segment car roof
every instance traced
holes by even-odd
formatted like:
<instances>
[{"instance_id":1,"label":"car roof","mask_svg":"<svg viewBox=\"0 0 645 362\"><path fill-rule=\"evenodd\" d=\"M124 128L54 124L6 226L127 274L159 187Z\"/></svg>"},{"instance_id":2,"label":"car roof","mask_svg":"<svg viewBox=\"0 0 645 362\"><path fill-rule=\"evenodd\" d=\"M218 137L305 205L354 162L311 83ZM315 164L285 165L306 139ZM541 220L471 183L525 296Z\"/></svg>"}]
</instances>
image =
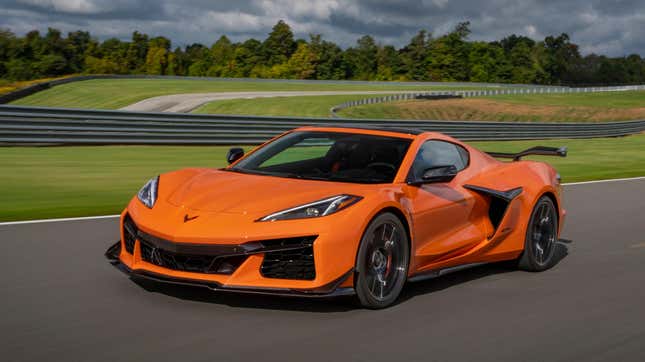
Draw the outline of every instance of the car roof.
<instances>
[{"instance_id":1,"label":"car roof","mask_svg":"<svg viewBox=\"0 0 645 362\"><path fill-rule=\"evenodd\" d=\"M331 125L319 126L307 126L298 128L295 130L320 131L334 131L339 132L346 131L351 133L366 134L385 133L394 134L392 136L405 136L405 138L414 138L414 137L427 132L421 130L396 127L376 126L377 127L367 126L343 125L337 125L329 124Z\"/></svg>"}]
</instances>

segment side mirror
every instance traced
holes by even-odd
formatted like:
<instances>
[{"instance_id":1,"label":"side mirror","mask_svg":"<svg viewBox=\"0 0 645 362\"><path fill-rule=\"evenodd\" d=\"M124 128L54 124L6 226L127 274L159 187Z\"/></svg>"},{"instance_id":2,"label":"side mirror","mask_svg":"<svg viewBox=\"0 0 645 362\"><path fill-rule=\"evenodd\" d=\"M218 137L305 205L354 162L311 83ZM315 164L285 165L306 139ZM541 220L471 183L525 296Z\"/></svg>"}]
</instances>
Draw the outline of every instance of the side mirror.
<instances>
[{"instance_id":1,"label":"side mirror","mask_svg":"<svg viewBox=\"0 0 645 362\"><path fill-rule=\"evenodd\" d=\"M229 165L241 158L244 154L244 150L241 148L230 148L227 154L226 159Z\"/></svg>"},{"instance_id":2,"label":"side mirror","mask_svg":"<svg viewBox=\"0 0 645 362\"><path fill-rule=\"evenodd\" d=\"M415 180L409 184L415 185L419 185L428 183L432 183L449 182L456 176L458 172L457 168L453 165L439 165L426 169L423 173L421 179Z\"/></svg>"}]
</instances>

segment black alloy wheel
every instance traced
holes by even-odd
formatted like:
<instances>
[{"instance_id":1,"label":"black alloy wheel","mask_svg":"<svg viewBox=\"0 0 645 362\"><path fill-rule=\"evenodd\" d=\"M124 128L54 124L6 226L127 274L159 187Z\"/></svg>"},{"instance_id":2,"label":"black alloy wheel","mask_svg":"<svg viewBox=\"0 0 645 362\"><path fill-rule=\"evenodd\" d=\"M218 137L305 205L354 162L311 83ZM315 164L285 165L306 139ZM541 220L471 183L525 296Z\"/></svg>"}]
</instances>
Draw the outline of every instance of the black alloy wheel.
<instances>
[{"instance_id":1,"label":"black alloy wheel","mask_svg":"<svg viewBox=\"0 0 645 362\"><path fill-rule=\"evenodd\" d=\"M376 309L388 307L396 301L404 285L407 278L410 251L408 238L406 230L399 218L391 213L383 213L375 218L368 226L362 238L357 257L356 266L355 289L361 305L367 308Z\"/></svg>"},{"instance_id":2,"label":"black alloy wheel","mask_svg":"<svg viewBox=\"0 0 645 362\"><path fill-rule=\"evenodd\" d=\"M525 248L523 253L519 260L519 268L529 271L542 271L550 268L554 265L556 257L554 257L557 245L558 225L558 216L556 208L552 200L548 196L543 196L538 201L534 207L528 225L526 235Z\"/></svg>"}]
</instances>

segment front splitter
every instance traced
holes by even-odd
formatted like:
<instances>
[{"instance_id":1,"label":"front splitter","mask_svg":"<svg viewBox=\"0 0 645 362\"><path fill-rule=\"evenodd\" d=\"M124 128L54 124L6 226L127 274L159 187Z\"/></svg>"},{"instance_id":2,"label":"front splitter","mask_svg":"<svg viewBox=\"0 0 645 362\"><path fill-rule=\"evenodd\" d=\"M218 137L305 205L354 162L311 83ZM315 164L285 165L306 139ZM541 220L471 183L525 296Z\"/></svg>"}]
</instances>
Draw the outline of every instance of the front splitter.
<instances>
[{"instance_id":1,"label":"front splitter","mask_svg":"<svg viewBox=\"0 0 645 362\"><path fill-rule=\"evenodd\" d=\"M351 287L340 287L346 280L352 276L354 272L353 268L331 282L319 287L310 289L274 288L251 287L239 286L224 286L219 283L200 280L173 277L140 269L131 269L120 260L118 256L120 252L120 242L117 242L108 249L105 255L112 265L131 277L145 279L161 283L191 286L208 288L213 291L220 292L227 292L245 294L254 294L295 297L316 298L327 298L343 296L354 295L356 291Z\"/></svg>"}]
</instances>

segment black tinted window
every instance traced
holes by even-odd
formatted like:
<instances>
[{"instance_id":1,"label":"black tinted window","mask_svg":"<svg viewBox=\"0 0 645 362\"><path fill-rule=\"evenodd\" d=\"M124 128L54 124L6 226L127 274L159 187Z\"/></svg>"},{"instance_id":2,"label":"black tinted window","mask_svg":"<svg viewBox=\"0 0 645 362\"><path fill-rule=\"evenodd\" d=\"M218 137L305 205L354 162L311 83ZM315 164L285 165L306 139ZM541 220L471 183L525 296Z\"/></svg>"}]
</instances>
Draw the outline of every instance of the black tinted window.
<instances>
[{"instance_id":1,"label":"black tinted window","mask_svg":"<svg viewBox=\"0 0 645 362\"><path fill-rule=\"evenodd\" d=\"M241 161L229 170L241 172L306 179L367 183L388 183L392 182L412 140L401 138L377 136L355 133L319 132L315 131L307 132L300 131L288 134L266 145Z\"/></svg>"},{"instance_id":2,"label":"black tinted window","mask_svg":"<svg viewBox=\"0 0 645 362\"><path fill-rule=\"evenodd\" d=\"M462 147L455 144L443 141L431 140L424 143L417 154L411 170L413 178L420 178L425 170L429 168L440 166L454 165L459 171L467 167L469 160L468 152Z\"/></svg>"}]
</instances>

